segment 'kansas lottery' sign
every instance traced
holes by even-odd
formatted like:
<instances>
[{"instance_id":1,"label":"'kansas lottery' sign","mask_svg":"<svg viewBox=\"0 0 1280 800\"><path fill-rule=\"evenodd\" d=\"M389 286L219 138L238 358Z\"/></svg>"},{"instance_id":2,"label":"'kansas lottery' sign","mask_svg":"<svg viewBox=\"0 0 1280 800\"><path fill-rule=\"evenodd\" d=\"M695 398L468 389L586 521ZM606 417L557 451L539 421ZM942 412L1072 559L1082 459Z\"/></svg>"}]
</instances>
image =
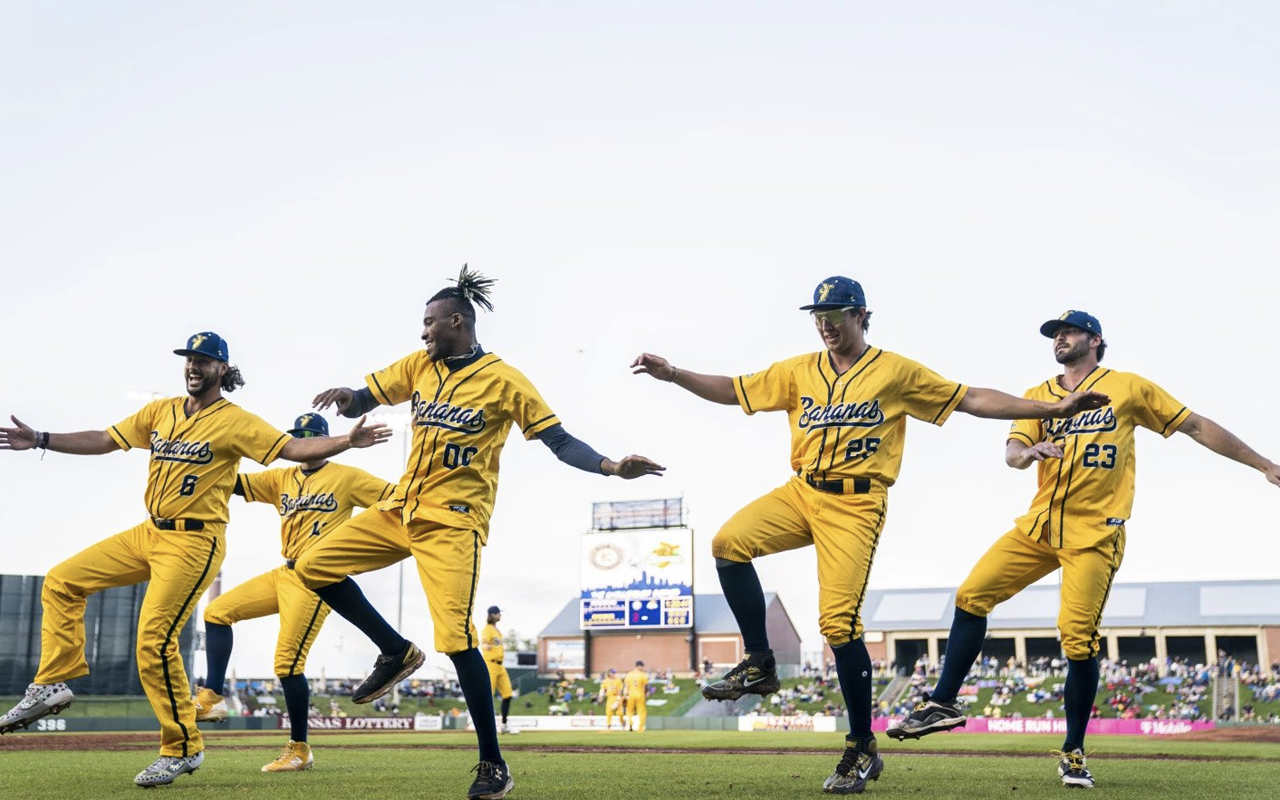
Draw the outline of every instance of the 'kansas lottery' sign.
<instances>
[{"instance_id":1,"label":"'kansas lottery' sign","mask_svg":"<svg viewBox=\"0 0 1280 800\"><path fill-rule=\"evenodd\" d=\"M587 533L582 538L581 629L688 628L693 624L692 530L685 528L665 528Z\"/></svg>"}]
</instances>

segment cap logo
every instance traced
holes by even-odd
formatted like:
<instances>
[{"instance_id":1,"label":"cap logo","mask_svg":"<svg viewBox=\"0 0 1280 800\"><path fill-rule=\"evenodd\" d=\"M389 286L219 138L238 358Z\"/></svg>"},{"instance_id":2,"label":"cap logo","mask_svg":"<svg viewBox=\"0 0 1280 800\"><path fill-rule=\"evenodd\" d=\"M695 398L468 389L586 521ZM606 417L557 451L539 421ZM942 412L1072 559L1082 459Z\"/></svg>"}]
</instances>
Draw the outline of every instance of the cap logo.
<instances>
[{"instance_id":1,"label":"cap logo","mask_svg":"<svg viewBox=\"0 0 1280 800\"><path fill-rule=\"evenodd\" d=\"M301 417L298 421L298 427L304 429L308 427L314 415L306 414Z\"/></svg>"},{"instance_id":2,"label":"cap logo","mask_svg":"<svg viewBox=\"0 0 1280 800\"><path fill-rule=\"evenodd\" d=\"M1059 321L1065 321L1074 311L1068 310L1059 317Z\"/></svg>"},{"instance_id":3,"label":"cap logo","mask_svg":"<svg viewBox=\"0 0 1280 800\"><path fill-rule=\"evenodd\" d=\"M198 350L207 338L204 334L196 334L191 338L190 349L194 350Z\"/></svg>"},{"instance_id":4,"label":"cap logo","mask_svg":"<svg viewBox=\"0 0 1280 800\"><path fill-rule=\"evenodd\" d=\"M822 303L826 301L831 291L834 287L834 284L828 283L823 283L820 287L818 295L818 302Z\"/></svg>"}]
</instances>

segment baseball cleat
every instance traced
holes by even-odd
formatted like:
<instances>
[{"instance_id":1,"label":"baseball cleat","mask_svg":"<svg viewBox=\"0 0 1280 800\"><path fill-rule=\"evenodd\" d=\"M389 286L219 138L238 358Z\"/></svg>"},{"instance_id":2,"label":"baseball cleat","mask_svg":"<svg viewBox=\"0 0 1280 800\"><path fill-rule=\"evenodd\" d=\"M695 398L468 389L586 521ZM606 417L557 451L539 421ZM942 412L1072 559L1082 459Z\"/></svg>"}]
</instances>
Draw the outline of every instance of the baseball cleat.
<instances>
[{"instance_id":1,"label":"baseball cleat","mask_svg":"<svg viewBox=\"0 0 1280 800\"><path fill-rule=\"evenodd\" d=\"M406 678L423 665L426 656L410 641L401 653L392 655L379 655L371 673L352 695L353 702L359 704L369 703L385 694L397 683Z\"/></svg>"},{"instance_id":2,"label":"baseball cleat","mask_svg":"<svg viewBox=\"0 0 1280 800\"><path fill-rule=\"evenodd\" d=\"M936 702L926 693L923 700L916 705L912 712L895 724L891 725L886 732L887 736L901 741L909 738L916 739L931 733L946 731L966 725L966 719L956 704Z\"/></svg>"},{"instance_id":3,"label":"baseball cleat","mask_svg":"<svg viewBox=\"0 0 1280 800\"><path fill-rule=\"evenodd\" d=\"M226 700L208 687L202 687L193 699L195 705L197 722L222 722L226 720L228 714Z\"/></svg>"},{"instance_id":4,"label":"baseball cleat","mask_svg":"<svg viewBox=\"0 0 1280 800\"><path fill-rule=\"evenodd\" d=\"M58 714L72 704L73 694L65 683L43 684L32 683L27 688L23 699L0 718L0 734L28 728L30 724L50 714Z\"/></svg>"},{"instance_id":5,"label":"baseball cleat","mask_svg":"<svg viewBox=\"0 0 1280 800\"><path fill-rule=\"evenodd\" d=\"M702 689L703 697L710 700L736 700L747 694L767 695L779 691L780 683L776 670L775 658L771 655L761 656L749 654L746 658L730 671L722 680L709 684Z\"/></svg>"},{"instance_id":6,"label":"baseball cleat","mask_svg":"<svg viewBox=\"0 0 1280 800\"><path fill-rule=\"evenodd\" d=\"M520 729L505 723L502 724L500 729L501 733L509 735L517 735L520 733Z\"/></svg>"},{"instance_id":7,"label":"baseball cleat","mask_svg":"<svg viewBox=\"0 0 1280 800\"><path fill-rule=\"evenodd\" d=\"M161 756L156 761L135 777L135 784L142 787L147 788L170 784L181 775L195 772L202 765L204 758L203 751L188 757Z\"/></svg>"},{"instance_id":8,"label":"baseball cleat","mask_svg":"<svg viewBox=\"0 0 1280 800\"><path fill-rule=\"evenodd\" d=\"M833 772L823 784L823 792L835 794L854 794L863 792L868 781L877 780L884 768L884 763L878 755L878 750L874 736L870 736L863 739L846 737L846 746L843 756Z\"/></svg>"},{"instance_id":9,"label":"baseball cleat","mask_svg":"<svg viewBox=\"0 0 1280 800\"><path fill-rule=\"evenodd\" d=\"M313 758L311 748L307 742L298 742L290 740L276 759L261 768L262 772L299 771L310 769L313 765Z\"/></svg>"},{"instance_id":10,"label":"baseball cleat","mask_svg":"<svg viewBox=\"0 0 1280 800\"><path fill-rule=\"evenodd\" d=\"M504 764L485 761L481 761L472 771L477 772L477 776L473 782L467 794L468 800L495 800L506 796L514 787L514 781L508 767Z\"/></svg>"},{"instance_id":11,"label":"baseball cleat","mask_svg":"<svg viewBox=\"0 0 1280 800\"><path fill-rule=\"evenodd\" d=\"M1071 788L1095 788L1095 781L1086 766L1085 757L1081 749L1077 748L1069 752L1055 751L1054 755L1059 757L1058 773L1064 786Z\"/></svg>"}]
</instances>

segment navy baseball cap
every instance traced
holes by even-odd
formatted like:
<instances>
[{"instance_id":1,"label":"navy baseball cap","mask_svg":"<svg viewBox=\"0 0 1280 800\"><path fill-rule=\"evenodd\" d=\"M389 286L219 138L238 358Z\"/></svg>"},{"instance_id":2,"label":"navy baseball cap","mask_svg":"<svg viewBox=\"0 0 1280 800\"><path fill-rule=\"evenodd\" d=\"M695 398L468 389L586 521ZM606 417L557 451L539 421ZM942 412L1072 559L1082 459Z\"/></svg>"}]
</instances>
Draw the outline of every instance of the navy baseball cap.
<instances>
[{"instance_id":1,"label":"navy baseball cap","mask_svg":"<svg viewBox=\"0 0 1280 800\"><path fill-rule=\"evenodd\" d=\"M308 435L317 436L329 436L329 427L325 418L318 414L308 413L299 416L295 421L293 428L289 429L288 433L296 438L301 438Z\"/></svg>"},{"instance_id":2,"label":"navy baseball cap","mask_svg":"<svg viewBox=\"0 0 1280 800\"><path fill-rule=\"evenodd\" d=\"M1053 338L1062 326L1074 326L1094 335L1102 336L1102 329L1099 320L1087 312L1076 310L1068 310L1056 319L1048 321L1041 325L1039 330L1044 337Z\"/></svg>"},{"instance_id":3,"label":"navy baseball cap","mask_svg":"<svg viewBox=\"0 0 1280 800\"><path fill-rule=\"evenodd\" d=\"M229 362L228 346L225 340L215 333L206 331L194 334L188 339L186 347L173 350L175 354L184 356L201 355L224 362Z\"/></svg>"},{"instance_id":4,"label":"navy baseball cap","mask_svg":"<svg viewBox=\"0 0 1280 800\"><path fill-rule=\"evenodd\" d=\"M799 308L806 311L836 309L851 307L865 307L866 303L864 291L858 282L849 278L841 276L833 276L822 281L815 289L813 295L813 303Z\"/></svg>"},{"instance_id":5,"label":"navy baseball cap","mask_svg":"<svg viewBox=\"0 0 1280 800\"><path fill-rule=\"evenodd\" d=\"M487 613L491 615L494 614L501 614L501 609L495 605L488 608Z\"/></svg>"},{"instance_id":6,"label":"navy baseball cap","mask_svg":"<svg viewBox=\"0 0 1280 800\"><path fill-rule=\"evenodd\" d=\"M642 660L638 660L635 662L635 666L640 667L645 665L643 661Z\"/></svg>"}]
</instances>

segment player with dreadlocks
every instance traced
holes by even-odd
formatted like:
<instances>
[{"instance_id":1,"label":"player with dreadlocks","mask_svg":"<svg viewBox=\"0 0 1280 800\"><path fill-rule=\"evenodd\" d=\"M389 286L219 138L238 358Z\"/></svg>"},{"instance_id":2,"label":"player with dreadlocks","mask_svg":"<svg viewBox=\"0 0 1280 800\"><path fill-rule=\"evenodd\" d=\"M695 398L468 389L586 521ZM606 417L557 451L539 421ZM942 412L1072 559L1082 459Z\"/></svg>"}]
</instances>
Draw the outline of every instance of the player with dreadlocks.
<instances>
[{"instance_id":1,"label":"player with dreadlocks","mask_svg":"<svg viewBox=\"0 0 1280 800\"><path fill-rule=\"evenodd\" d=\"M515 785L499 750L489 673L478 647L480 639L472 621L481 550L485 544L497 486L499 457L513 422L528 438L543 441L561 461L585 471L628 479L661 474L664 468L637 454L617 461L605 458L567 432L526 376L480 346L476 336L476 305L492 311L490 294L494 281L463 266L455 286L438 291L426 304L421 338L426 347L367 377L365 389L332 388L315 397L314 406L321 411L334 404L345 417L359 416L378 406L409 402L414 436L406 470L391 498L351 519L301 556L295 566L298 577L335 611L361 629L382 651L370 675L352 696L356 703L371 702L424 663L424 656L370 605L350 576L386 567L410 556L415 559L434 625L435 648L452 660L478 737L480 762L467 798L501 798Z\"/></svg>"}]
</instances>

